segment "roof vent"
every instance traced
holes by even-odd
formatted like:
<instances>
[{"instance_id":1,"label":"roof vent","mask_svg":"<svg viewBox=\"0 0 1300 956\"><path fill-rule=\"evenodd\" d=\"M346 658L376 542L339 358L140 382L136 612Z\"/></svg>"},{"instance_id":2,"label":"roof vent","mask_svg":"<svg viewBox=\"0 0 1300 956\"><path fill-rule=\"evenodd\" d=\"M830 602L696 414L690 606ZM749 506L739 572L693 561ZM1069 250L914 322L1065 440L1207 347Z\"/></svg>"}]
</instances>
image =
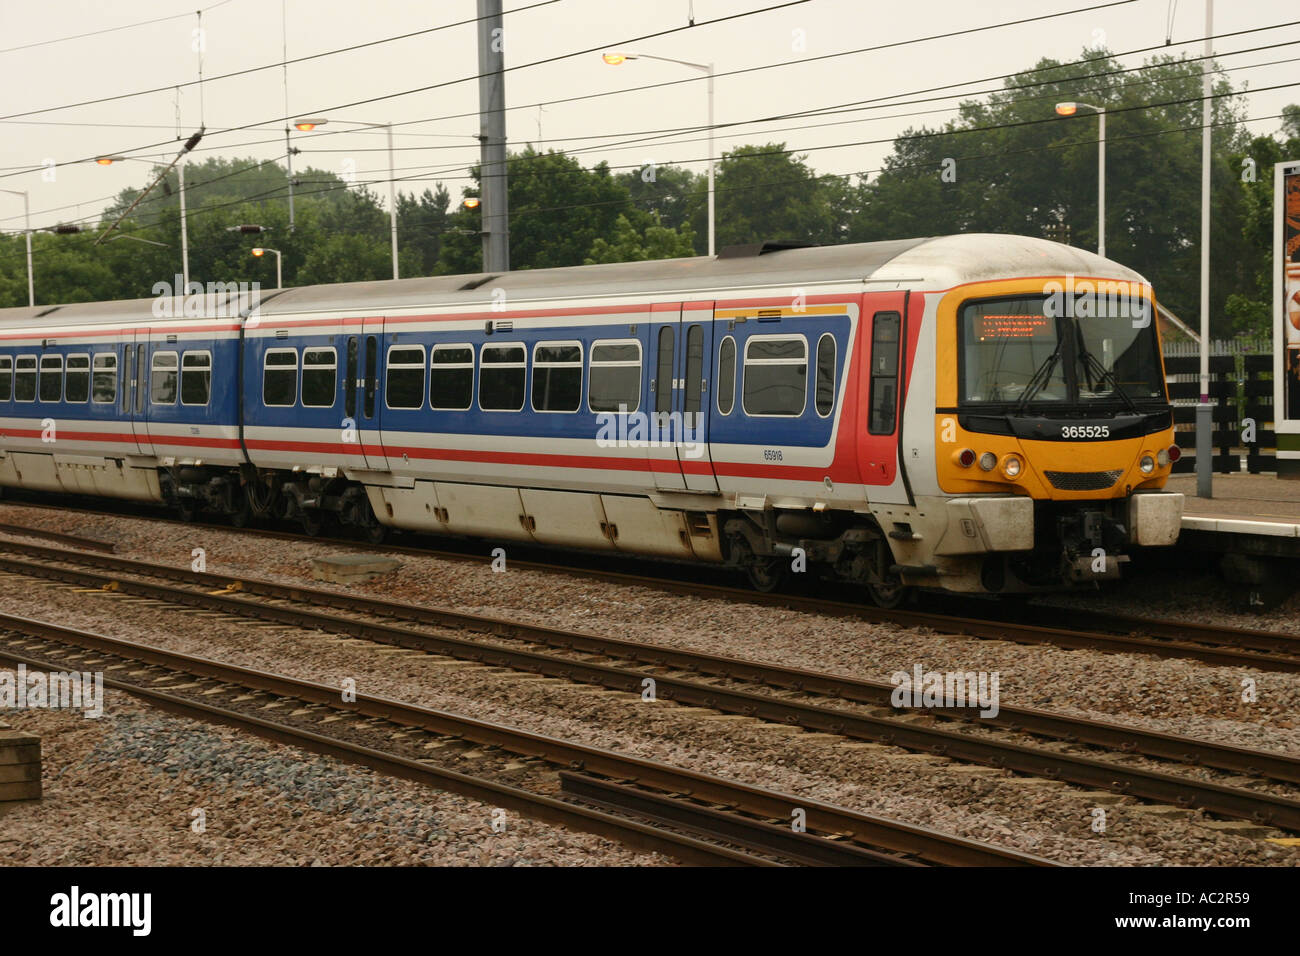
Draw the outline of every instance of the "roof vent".
<instances>
[{"instance_id":1,"label":"roof vent","mask_svg":"<svg viewBox=\"0 0 1300 956\"><path fill-rule=\"evenodd\" d=\"M42 318L59 310L63 306L57 305L43 310L36 315L35 318Z\"/></svg>"},{"instance_id":2,"label":"roof vent","mask_svg":"<svg viewBox=\"0 0 1300 956\"><path fill-rule=\"evenodd\" d=\"M496 274L489 274L479 278L470 280L459 287L459 291L467 291L476 289L494 279L500 277Z\"/></svg>"},{"instance_id":3,"label":"roof vent","mask_svg":"<svg viewBox=\"0 0 1300 956\"><path fill-rule=\"evenodd\" d=\"M818 243L806 242L794 240L769 240L764 242L729 246L722 249L717 255L717 259L726 259L755 257L774 252L790 249L816 247Z\"/></svg>"}]
</instances>

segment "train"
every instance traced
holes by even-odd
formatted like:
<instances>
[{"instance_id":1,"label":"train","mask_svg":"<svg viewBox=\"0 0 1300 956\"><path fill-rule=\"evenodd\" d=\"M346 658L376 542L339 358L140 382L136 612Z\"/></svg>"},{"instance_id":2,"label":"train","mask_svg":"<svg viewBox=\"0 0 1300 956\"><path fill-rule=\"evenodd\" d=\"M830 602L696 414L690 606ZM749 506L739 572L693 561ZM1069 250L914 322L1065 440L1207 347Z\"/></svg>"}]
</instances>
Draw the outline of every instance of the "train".
<instances>
[{"instance_id":1,"label":"train","mask_svg":"<svg viewBox=\"0 0 1300 956\"><path fill-rule=\"evenodd\" d=\"M888 608L923 590L1006 595L1099 584L1119 577L1135 548L1167 547L1177 540L1184 500L1163 490L1177 455L1151 284L1119 263L1057 242L1015 235L968 234L830 246L771 241L727 248L715 256L265 290L236 284L159 283L150 299L0 309L0 487L158 502L192 520L200 513L225 515L233 523L293 520L313 535L329 524L378 542L392 529L664 558L737 568L764 591L799 572L830 579Z\"/></svg>"}]
</instances>

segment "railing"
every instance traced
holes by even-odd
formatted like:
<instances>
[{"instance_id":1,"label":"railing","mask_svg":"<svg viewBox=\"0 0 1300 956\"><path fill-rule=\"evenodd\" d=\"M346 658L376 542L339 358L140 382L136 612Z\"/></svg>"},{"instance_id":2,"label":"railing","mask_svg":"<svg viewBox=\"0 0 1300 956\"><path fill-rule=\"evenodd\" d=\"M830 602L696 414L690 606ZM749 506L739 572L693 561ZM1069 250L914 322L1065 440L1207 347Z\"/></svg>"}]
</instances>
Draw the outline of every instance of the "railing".
<instances>
[{"instance_id":1,"label":"railing","mask_svg":"<svg viewBox=\"0 0 1300 956\"><path fill-rule=\"evenodd\" d=\"M1210 397L1213 421L1212 442L1213 467L1216 472L1231 473L1244 470L1254 473L1276 472L1276 439L1274 430L1272 342L1258 340L1234 339L1212 341L1210 353ZM1196 408L1199 398L1199 345L1195 342L1166 343L1164 348L1165 366L1170 398L1173 403L1177 444L1185 453L1173 468L1176 473L1195 472L1195 428Z\"/></svg>"}]
</instances>

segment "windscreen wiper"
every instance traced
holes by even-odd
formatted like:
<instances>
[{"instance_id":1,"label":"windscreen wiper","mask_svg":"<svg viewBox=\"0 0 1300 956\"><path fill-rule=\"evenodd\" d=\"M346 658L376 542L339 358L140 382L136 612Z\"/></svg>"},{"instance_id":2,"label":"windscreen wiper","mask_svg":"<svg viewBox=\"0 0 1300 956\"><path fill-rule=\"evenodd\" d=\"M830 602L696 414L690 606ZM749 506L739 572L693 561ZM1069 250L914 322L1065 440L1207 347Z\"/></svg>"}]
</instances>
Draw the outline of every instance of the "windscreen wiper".
<instances>
[{"instance_id":1,"label":"windscreen wiper","mask_svg":"<svg viewBox=\"0 0 1300 956\"><path fill-rule=\"evenodd\" d=\"M1024 389L1015 409L1017 415L1024 414L1030 401L1046 384L1050 380L1051 374L1060 358L1062 341L1058 339L1056 346L1053 351L1036 370Z\"/></svg>"},{"instance_id":2,"label":"windscreen wiper","mask_svg":"<svg viewBox=\"0 0 1300 956\"><path fill-rule=\"evenodd\" d=\"M1098 376L1097 381L1102 384L1109 382L1115 392L1122 400L1131 412L1135 414L1140 414L1139 408L1133 399L1119 383L1112 370L1108 370L1080 341L1078 345L1078 354Z\"/></svg>"}]
</instances>

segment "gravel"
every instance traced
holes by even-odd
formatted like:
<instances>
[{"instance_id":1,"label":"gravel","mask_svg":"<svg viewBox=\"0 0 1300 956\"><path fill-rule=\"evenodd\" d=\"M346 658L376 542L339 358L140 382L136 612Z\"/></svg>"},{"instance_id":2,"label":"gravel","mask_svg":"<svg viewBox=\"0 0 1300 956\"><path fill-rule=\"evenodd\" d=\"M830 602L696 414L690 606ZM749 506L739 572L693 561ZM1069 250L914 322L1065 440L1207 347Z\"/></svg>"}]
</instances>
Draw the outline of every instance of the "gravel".
<instances>
[{"instance_id":1,"label":"gravel","mask_svg":"<svg viewBox=\"0 0 1300 956\"><path fill-rule=\"evenodd\" d=\"M672 862L658 855L631 851L612 841L530 820L507 810L504 832L493 832L493 806L243 734L234 730L161 713L109 688L104 718L88 720L76 712L41 710L14 712L8 718L16 729L43 735L43 799L9 806L0 826L0 859L11 865L281 865L286 866L423 865L453 866L604 865L658 865ZM197 809L202 811L202 832L195 832Z\"/></svg>"},{"instance_id":2,"label":"gravel","mask_svg":"<svg viewBox=\"0 0 1300 956\"><path fill-rule=\"evenodd\" d=\"M1165 816L1130 800L879 747L659 703L647 704L638 697L411 654L392 655L367 644L177 612L9 578L0 579L0 608L58 621L335 685L351 676L360 690L615 749L950 831L1075 864L1295 864L1297 851L1238 834L1187 811ZM1300 676L1201 666L1192 662L976 640L818 615L664 593L658 590L518 569L494 574L488 564L401 555L402 569L365 587L366 593L647 641L883 680L920 662L926 669L999 671L1002 705L1042 707L1226 742L1299 753ZM309 581L308 559L341 551L328 543L283 541L138 519L0 507L0 520L115 539L123 555L189 565L192 548L205 548L208 571L252 574L287 581ZM1258 702L1243 703L1241 681L1257 681ZM1097 807L1106 809L1106 833L1091 830Z\"/></svg>"}]
</instances>

